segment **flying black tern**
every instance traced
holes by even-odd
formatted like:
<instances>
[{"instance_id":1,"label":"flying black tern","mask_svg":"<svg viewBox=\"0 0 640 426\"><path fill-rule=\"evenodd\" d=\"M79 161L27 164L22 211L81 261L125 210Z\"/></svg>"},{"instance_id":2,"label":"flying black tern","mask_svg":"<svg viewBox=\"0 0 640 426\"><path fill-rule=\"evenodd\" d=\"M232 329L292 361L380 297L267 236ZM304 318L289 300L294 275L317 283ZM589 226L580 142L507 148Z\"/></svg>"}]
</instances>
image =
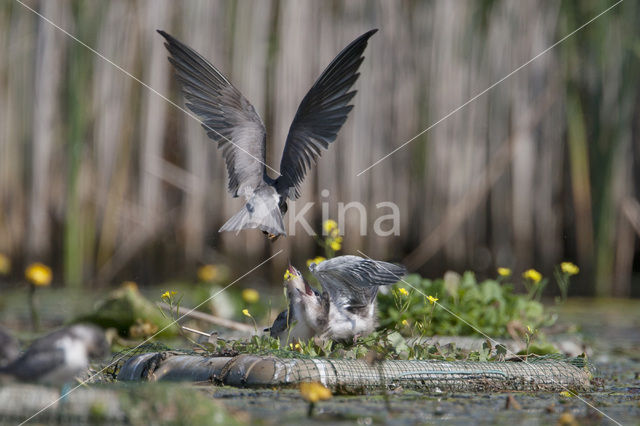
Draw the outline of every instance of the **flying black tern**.
<instances>
[{"instance_id":1,"label":"flying black tern","mask_svg":"<svg viewBox=\"0 0 640 426\"><path fill-rule=\"evenodd\" d=\"M246 201L244 207L221 227L220 231L237 231L249 228L260 228L272 241L285 233L283 217L287 210L287 199L297 199L300 194L300 186L308 170L321 154L336 138L352 107L349 103L356 94L351 88L359 76L358 69L364 58L363 54L368 40L378 29L374 29L363 34L343 49L327 67L301 101L288 133L280 164L280 176L274 179L268 175L265 163L266 130L260 117L251 104L231 83L228 79L209 62L195 51L162 30L157 30L166 40L165 45L170 54L169 60L173 65L187 102L186 106L201 119L208 136L218 143L224 157L229 178L228 191L235 197L243 196Z\"/></svg>"}]
</instances>

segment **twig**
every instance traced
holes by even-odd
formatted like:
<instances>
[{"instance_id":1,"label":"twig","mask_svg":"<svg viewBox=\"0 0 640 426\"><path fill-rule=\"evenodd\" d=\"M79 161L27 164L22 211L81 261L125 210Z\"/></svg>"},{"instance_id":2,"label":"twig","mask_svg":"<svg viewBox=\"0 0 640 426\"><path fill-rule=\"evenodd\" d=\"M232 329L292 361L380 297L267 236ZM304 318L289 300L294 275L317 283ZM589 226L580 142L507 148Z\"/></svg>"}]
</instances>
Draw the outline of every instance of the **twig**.
<instances>
[{"instance_id":1,"label":"twig","mask_svg":"<svg viewBox=\"0 0 640 426\"><path fill-rule=\"evenodd\" d=\"M195 329L183 325L181 326L183 330L188 331L192 333L207 337L211 336L210 335L210 333L203 332L199 330Z\"/></svg>"},{"instance_id":2,"label":"twig","mask_svg":"<svg viewBox=\"0 0 640 426\"><path fill-rule=\"evenodd\" d=\"M181 313L186 312L186 316L207 322L227 328L251 334L255 331L253 326L205 313L197 311L192 311L187 307L181 305ZM169 304L162 302L158 302L157 305L161 308L168 311L173 311Z\"/></svg>"}]
</instances>

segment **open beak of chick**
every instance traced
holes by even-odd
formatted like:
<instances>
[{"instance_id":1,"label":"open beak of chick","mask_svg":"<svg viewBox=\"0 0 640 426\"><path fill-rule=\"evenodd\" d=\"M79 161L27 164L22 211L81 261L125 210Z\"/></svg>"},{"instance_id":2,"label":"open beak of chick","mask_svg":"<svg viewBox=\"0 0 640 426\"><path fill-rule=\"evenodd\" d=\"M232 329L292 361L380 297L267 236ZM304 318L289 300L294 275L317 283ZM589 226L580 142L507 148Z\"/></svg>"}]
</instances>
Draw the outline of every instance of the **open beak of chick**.
<instances>
[{"instance_id":1,"label":"open beak of chick","mask_svg":"<svg viewBox=\"0 0 640 426\"><path fill-rule=\"evenodd\" d=\"M289 264L284 276L285 281L285 285L290 286L294 288L302 295L313 296L314 294L313 290L307 283L302 276L302 274L293 266L289 262Z\"/></svg>"}]
</instances>

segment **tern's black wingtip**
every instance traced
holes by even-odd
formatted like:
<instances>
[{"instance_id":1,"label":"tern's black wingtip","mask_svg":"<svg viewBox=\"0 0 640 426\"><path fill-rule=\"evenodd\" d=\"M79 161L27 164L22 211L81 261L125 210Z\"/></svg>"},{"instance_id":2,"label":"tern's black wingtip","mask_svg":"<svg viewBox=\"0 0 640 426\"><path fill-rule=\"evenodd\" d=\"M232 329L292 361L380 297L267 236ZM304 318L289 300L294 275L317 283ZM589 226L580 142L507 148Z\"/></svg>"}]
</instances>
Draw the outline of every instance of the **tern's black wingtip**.
<instances>
[{"instance_id":1,"label":"tern's black wingtip","mask_svg":"<svg viewBox=\"0 0 640 426\"><path fill-rule=\"evenodd\" d=\"M155 30L162 36L164 37L167 42L171 42L175 38L163 30L159 29Z\"/></svg>"},{"instance_id":2,"label":"tern's black wingtip","mask_svg":"<svg viewBox=\"0 0 640 426\"><path fill-rule=\"evenodd\" d=\"M376 28L374 28L363 34L361 37L367 39L371 37L371 36L377 32L378 32L378 29Z\"/></svg>"}]
</instances>

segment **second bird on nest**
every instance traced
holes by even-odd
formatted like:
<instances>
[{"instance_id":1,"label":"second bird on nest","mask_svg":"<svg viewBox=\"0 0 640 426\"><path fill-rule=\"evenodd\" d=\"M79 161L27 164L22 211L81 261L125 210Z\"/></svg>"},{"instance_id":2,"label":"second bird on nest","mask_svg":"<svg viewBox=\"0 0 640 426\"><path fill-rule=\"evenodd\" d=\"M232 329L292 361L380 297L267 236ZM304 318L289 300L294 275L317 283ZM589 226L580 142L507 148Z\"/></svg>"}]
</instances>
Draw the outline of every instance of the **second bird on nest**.
<instances>
[{"instance_id":1,"label":"second bird on nest","mask_svg":"<svg viewBox=\"0 0 640 426\"><path fill-rule=\"evenodd\" d=\"M322 286L322 292L317 291L308 284L298 270L290 265L285 274L285 285L290 306L278 316L269 330L271 336L280 339L282 343L307 340L314 337L326 340L353 342L357 337L364 336L374 331L376 326L376 297L380 286L395 284L407 273L405 266L348 255L336 257L319 263L310 263L309 270Z\"/></svg>"}]
</instances>

